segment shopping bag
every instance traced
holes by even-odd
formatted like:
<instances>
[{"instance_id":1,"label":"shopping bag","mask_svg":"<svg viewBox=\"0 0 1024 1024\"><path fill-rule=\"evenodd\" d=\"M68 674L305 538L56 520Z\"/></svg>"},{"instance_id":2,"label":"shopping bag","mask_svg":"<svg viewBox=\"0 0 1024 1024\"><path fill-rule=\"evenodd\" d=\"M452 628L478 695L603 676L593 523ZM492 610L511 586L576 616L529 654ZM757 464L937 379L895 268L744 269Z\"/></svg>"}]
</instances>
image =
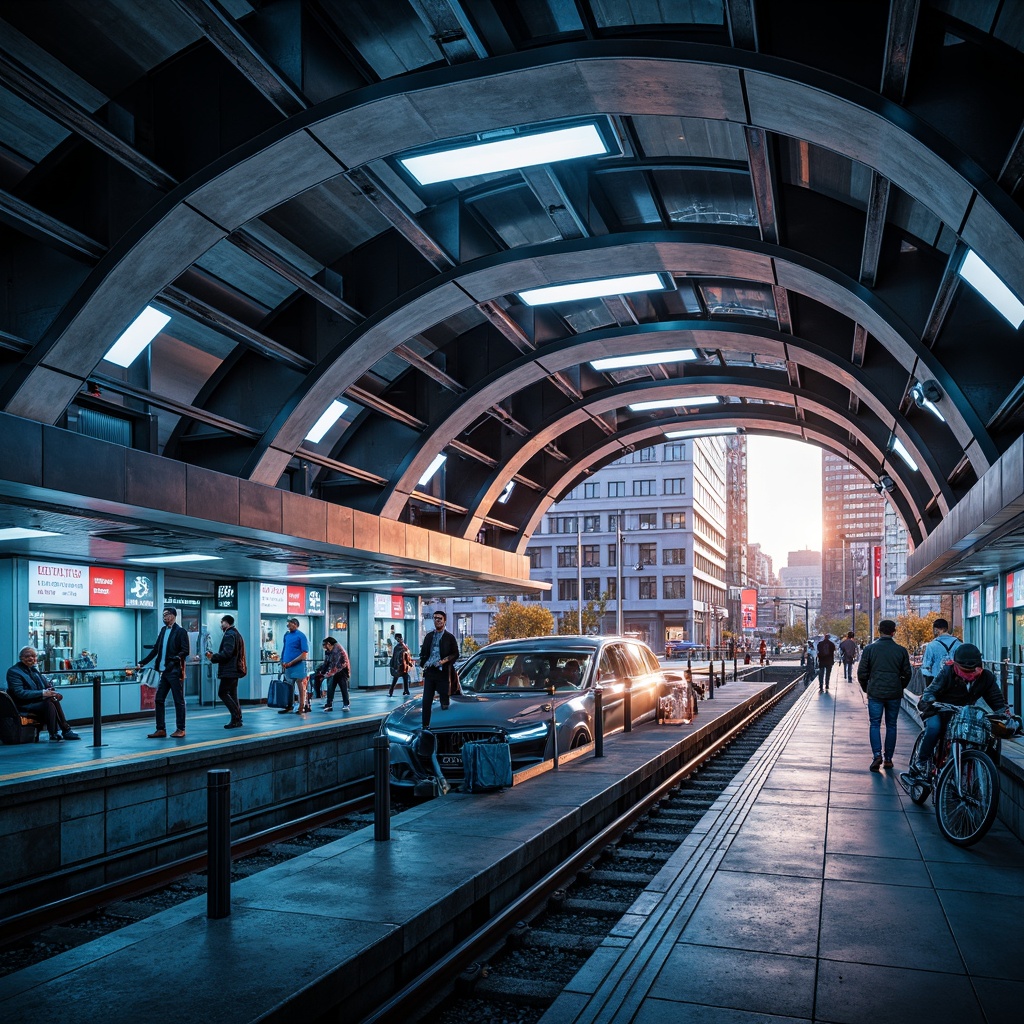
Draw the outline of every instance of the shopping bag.
<instances>
[{"instance_id":1,"label":"shopping bag","mask_svg":"<svg viewBox=\"0 0 1024 1024\"><path fill-rule=\"evenodd\" d=\"M140 710L155 710L155 699L159 682L159 673L154 669L149 668L142 670L139 676L140 684Z\"/></svg>"},{"instance_id":2,"label":"shopping bag","mask_svg":"<svg viewBox=\"0 0 1024 1024\"><path fill-rule=\"evenodd\" d=\"M283 675L271 681L268 691L267 704L268 708L277 708L282 709L290 707L294 702L294 686L293 681L285 679Z\"/></svg>"}]
</instances>

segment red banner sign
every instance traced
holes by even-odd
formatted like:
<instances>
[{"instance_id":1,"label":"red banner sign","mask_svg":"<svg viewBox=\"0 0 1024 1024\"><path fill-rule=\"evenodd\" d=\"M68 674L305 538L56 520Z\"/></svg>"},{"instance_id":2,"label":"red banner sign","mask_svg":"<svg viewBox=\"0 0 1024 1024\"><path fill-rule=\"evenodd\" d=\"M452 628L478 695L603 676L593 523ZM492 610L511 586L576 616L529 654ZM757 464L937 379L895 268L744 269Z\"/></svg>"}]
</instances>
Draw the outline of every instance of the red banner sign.
<instances>
[{"instance_id":1,"label":"red banner sign","mask_svg":"<svg viewBox=\"0 0 1024 1024\"><path fill-rule=\"evenodd\" d=\"M758 591L754 589L745 589L741 591L741 605L742 629L753 629L757 627L757 605Z\"/></svg>"}]
</instances>

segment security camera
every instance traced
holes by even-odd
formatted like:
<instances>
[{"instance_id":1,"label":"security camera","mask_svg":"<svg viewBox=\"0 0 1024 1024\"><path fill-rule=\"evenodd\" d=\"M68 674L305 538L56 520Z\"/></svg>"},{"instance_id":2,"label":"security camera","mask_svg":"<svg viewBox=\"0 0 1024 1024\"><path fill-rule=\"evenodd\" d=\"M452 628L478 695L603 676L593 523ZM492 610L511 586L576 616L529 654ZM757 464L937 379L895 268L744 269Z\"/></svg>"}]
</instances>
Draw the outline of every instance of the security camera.
<instances>
[{"instance_id":1,"label":"security camera","mask_svg":"<svg viewBox=\"0 0 1024 1024\"><path fill-rule=\"evenodd\" d=\"M646 564L641 561L634 564L634 570L638 572L642 572Z\"/></svg>"},{"instance_id":2,"label":"security camera","mask_svg":"<svg viewBox=\"0 0 1024 1024\"><path fill-rule=\"evenodd\" d=\"M892 491L895 485L893 479L887 474L882 474L877 482L873 485L877 492L881 494Z\"/></svg>"},{"instance_id":3,"label":"security camera","mask_svg":"<svg viewBox=\"0 0 1024 1024\"><path fill-rule=\"evenodd\" d=\"M933 404L943 398L943 392L935 380L917 381L910 389L909 394L917 406L921 408L927 408L929 403Z\"/></svg>"}]
</instances>

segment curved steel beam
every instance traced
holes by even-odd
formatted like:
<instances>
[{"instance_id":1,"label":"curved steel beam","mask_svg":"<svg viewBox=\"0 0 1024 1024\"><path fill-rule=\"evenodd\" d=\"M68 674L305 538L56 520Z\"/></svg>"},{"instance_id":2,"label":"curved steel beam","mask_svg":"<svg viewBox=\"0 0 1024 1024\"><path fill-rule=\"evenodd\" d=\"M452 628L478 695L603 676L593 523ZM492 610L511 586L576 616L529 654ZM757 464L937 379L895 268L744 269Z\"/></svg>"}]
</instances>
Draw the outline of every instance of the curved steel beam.
<instances>
[{"instance_id":1,"label":"curved steel beam","mask_svg":"<svg viewBox=\"0 0 1024 1024\"><path fill-rule=\"evenodd\" d=\"M586 469L596 469L625 453L627 447L648 447L665 442L664 430L681 424L677 418L654 426L634 427L604 439L569 468L537 503L511 550L522 555L548 509L557 500L550 495L564 493ZM846 447L842 440L823 430L812 430L796 424L777 423L769 425L760 417L742 417L729 420L731 425L741 427L745 431L803 441L832 452L858 468L869 478L876 472L861 458L857 450ZM897 486L889 495L894 507L903 520L915 544L923 540L920 525L907 514L913 509L898 481ZM685 420L686 426L714 426L706 417L692 417Z\"/></svg>"},{"instance_id":2,"label":"curved steel beam","mask_svg":"<svg viewBox=\"0 0 1024 1024\"><path fill-rule=\"evenodd\" d=\"M397 139L404 150L531 120L611 114L681 116L727 120L803 139L846 155L893 182L952 227L1017 294L1024 295L1024 243L1021 213L976 165L903 108L847 81L759 55L731 51L725 64L719 48L675 43L598 41L554 47L393 79L304 111L219 160L173 191L110 250L0 392L5 410L44 422L55 423L115 338L147 302L228 233L291 198L347 170L393 155ZM290 458L334 382L333 374L322 374L287 403L288 412L265 444L251 478L276 481L283 462ZM779 285L812 295L802 284L803 269L794 264ZM450 283L434 292L441 304L457 306L459 286ZM508 288L484 288L489 296L506 293ZM711 260L700 272L715 273L718 266ZM391 321L404 339L414 333Z\"/></svg>"},{"instance_id":3,"label":"curved steel beam","mask_svg":"<svg viewBox=\"0 0 1024 1024\"><path fill-rule=\"evenodd\" d=\"M384 518L397 518L432 458L476 421L483 410L553 373L595 359L667 348L697 347L739 350L797 362L837 381L873 413L886 437L896 424L898 435L920 467L929 495L937 498L943 516L955 499L930 450L899 412L904 386L887 401L876 393L865 371L798 337L757 325L744 329L732 324L703 321L675 321L599 330L545 345L542 349L516 359L463 396L450 415L423 434L403 464L403 471L378 509ZM515 454L515 471L508 464L498 467L489 489L469 508L488 510L510 478L544 447L540 434L533 435ZM704 390L708 379L720 380L723 372L742 380L747 368L722 368L686 364L685 376L674 384L695 385L682 389L691 392ZM591 392L581 406L595 412L595 399L612 391L626 400L650 384L639 380L628 386ZM814 407L815 397L788 387L780 392L807 410ZM829 418L838 414L856 436L866 437L866 431L856 425L847 411L829 408Z\"/></svg>"}]
</instances>

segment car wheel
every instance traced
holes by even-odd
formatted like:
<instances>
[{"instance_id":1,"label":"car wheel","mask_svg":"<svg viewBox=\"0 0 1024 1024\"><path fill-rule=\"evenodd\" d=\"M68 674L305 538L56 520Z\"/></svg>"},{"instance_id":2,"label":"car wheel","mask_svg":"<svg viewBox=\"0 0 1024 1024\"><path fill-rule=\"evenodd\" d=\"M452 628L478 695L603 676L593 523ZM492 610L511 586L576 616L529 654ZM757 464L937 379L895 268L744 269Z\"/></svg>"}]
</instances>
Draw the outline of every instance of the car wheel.
<instances>
[{"instance_id":1,"label":"car wheel","mask_svg":"<svg viewBox=\"0 0 1024 1024\"><path fill-rule=\"evenodd\" d=\"M591 739L585 730L579 730L574 734L570 743L570 750L575 750L591 742Z\"/></svg>"}]
</instances>

